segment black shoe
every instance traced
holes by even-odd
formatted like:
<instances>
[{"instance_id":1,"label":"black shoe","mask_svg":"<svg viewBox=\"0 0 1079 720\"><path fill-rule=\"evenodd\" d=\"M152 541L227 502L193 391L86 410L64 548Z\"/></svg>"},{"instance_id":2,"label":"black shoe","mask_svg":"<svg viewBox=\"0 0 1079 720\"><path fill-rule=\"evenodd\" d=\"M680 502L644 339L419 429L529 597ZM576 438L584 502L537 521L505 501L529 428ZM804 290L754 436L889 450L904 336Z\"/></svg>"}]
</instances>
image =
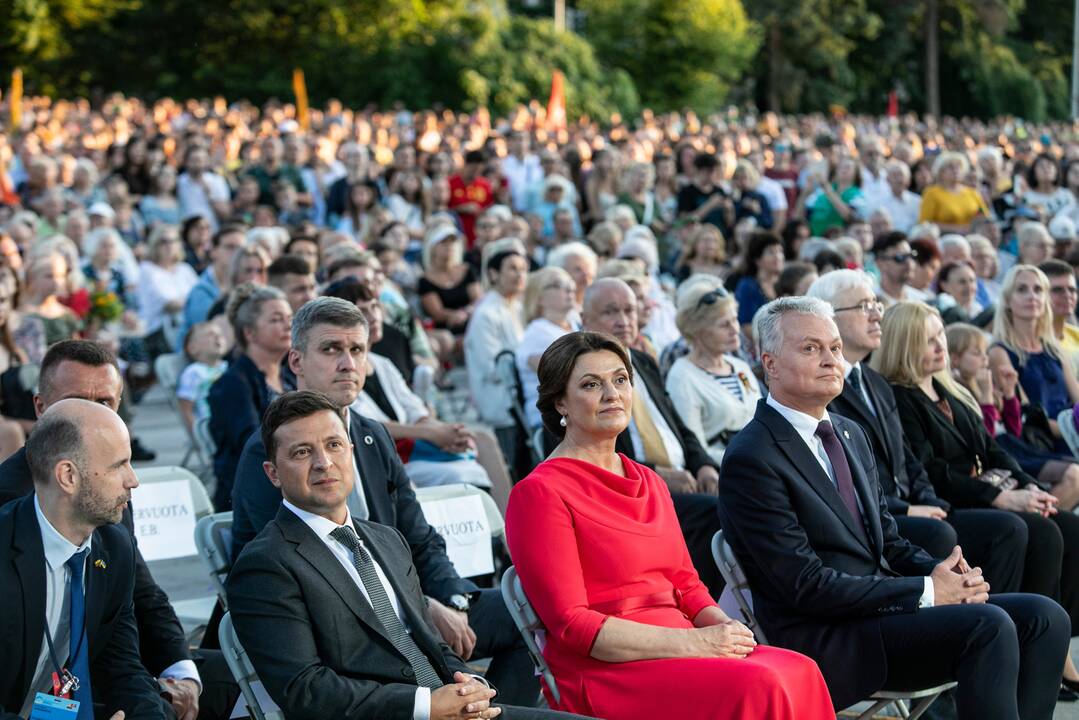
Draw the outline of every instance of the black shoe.
<instances>
[{"instance_id":1,"label":"black shoe","mask_svg":"<svg viewBox=\"0 0 1079 720\"><path fill-rule=\"evenodd\" d=\"M1062 678L1062 685L1066 688L1074 692L1079 696L1079 681L1074 680L1070 680L1066 678Z\"/></svg>"},{"instance_id":2,"label":"black shoe","mask_svg":"<svg viewBox=\"0 0 1079 720\"><path fill-rule=\"evenodd\" d=\"M1064 685L1062 685L1059 690L1058 697L1058 702L1076 702L1079 698L1079 693L1072 689ZM1079 684L1072 681L1072 685Z\"/></svg>"},{"instance_id":3,"label":"black shoe","mask_svg":"<svg viewBox=\"0 0 1079 720\"><path fill-rule=\"evenodd\" d=\"M156 460L156 453L142 445L138 438L132 437L131 442L132 462L150 462Z\"/></svg>"}]
</instances>

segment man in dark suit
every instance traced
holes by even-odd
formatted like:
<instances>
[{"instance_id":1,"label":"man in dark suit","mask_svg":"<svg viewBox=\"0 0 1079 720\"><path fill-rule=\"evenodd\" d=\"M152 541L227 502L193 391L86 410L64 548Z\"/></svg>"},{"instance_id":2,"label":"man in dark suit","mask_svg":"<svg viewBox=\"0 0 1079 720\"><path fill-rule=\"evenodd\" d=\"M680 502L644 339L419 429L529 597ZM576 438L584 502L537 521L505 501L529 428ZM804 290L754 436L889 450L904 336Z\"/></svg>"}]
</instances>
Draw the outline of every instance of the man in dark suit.
<instances>
[{"instance_id":1,"label":"man in dark suit","mask_svg":"<svg viewBox=\"0 0 1079 720\"><path fill-rule=\"evenodd\" d=\"M864 431L855 423L825 409L842 390L841 339L830 306L817 298L792 297L773 301L758 313L755 324L770 395L759 403L755 417L734 439L725 453L720 481L720 515L727 539L742 565L752 590L757 618L770 642L810 655L819 665L839 709L882 689L913 689L957 680L956 700L959 718L1051 719L1054 710L1071 627L1063 608L1045 597L1025 594L991 595L980 570L968 566L958 545L942 563L900 537L876 479L875 460Z\"/></svg>"},{"instance_id":2,"label":"man in dark suit","mask_svg":"<svg viewBox=\"0 0 1079 720\"><path fill-rule=\"evenodd\" d=\"M117 524L137 481L130 464L130 439L122 421L111 409L83 400L70 399L59 402L40 418L27 443L35 492L0 509L0 611L5 647L0 657L0 718L29 717L37 693L53 694L55 685L70 686L71 698L79 703L78 720L92 720L96 704L111 718L166 718L156 684L141 664L132 600L136 553L132 536Z\"/></svg>"},{"instance_id":3,"label":"man in dark suit","mask_svg":"<svg viewBox=\"0 0 1079 720\"><path fill-rule=\"evenodd\" d=\"M692 561L706 586L717 598L724 584L711 555L711 538L719 528L716 511L718 468L696 437L684 424L667 393L658 366L650 356L638 350L630 349L635 379L633 422L616 440L616 451L653 469L667 482ZM582 313L583 329L612 335L628 348L639 332L635 293L624 281L612 278L596 280L586 291Z\"/></svg>"},{"instance_id":4,"label":"man in dark suit","mask_svg":"<svg viewBox=\"0 0 1079 720\"><path fill-rule=\"evenodd\" d=\"M155 582L136 546L134 573L134 614L138 628L139 654L144 666L151 675L159 679L163 696L179 719L228 717L240 692L220 652L200 651L192 655L181 625L166 595ZM55 403L65 399L76 398L98 403L116 411L121 401L123 381L114 356L102 346L89 341L71 340L53 344L42 360L38 392L34 397L35 410L39 416ZM0 465L0 506L33 493L35 489L24 447ZM129 504L123 511L121 525L134 537L134 527L131 509Z\"/></svg>"},{"instance_id":5,"label":"man in dark suit","mask_svg":"<svg viewBox=\"0 0 1079 720\"><path fill-rule=\"evenodd\" d=\"M354 489L347 499L352 516L396 528L408 543L423 591L428 597L430 614L443 638L461 657L492 657L486 677L499 687L504 701L527 706L537 702L539 689L529 656L497 589L479 590L473 582L459 576L447 555L444 539L427 523L388 432L381 425L348 409L365 385L368 332L363 314L352 304L339 298L321 297L303 306L293 319L289 364L296 374L298 389L321 391L336 403L346 421L354 452ZM233 500L233 558L278 513L282 492L269 481L263 468L267 455L260 435L255 433L244 448L236 475Z\"/></svg>"},{"instance_id":6,"label":"man in dark suit","mask_svg":"<svg viewBox=\"0 0 1079 720\"><path fill-rule=\"evenodd\" d=\"M900 535L938 559L945 558L958 543L969 562L980 566L996 592L1016 592L1023 577L1025 553L1039 551L1028 546L1027 527L1016 514L994 509L952 509L946 501L938 497L926 472L906 441L892 389L885 378L864 363L869 354L879 348L881 340L880 324L883 308L876 299L871 279L862 271L840 270L825 274L812 284L807 294L831 304L843 344L844 385L842 393L829 403L829 409L859 423L868 436L876 462L877 476Z\"/></svg>"},{"instance_id":7,"label":"man in dark suit","mask_svg":"<svg viewBox=\"0 0 1079 720\"><path fill-rule=\"evenodd\" d=\"M504 709L489 704L496 692L481 678L476 677L440 637L429 616L410 548L399 532L382 524L357 519L349 510L354 473L349 434L336 402L317 392L299 391L282 395L268 407L260 432L267 455L264 472L284 496L276 515L238 557L227 582L228 600L237 635L271 697L291 720L334 718L494 718ZM509 718L573 717L565 714L530 708L506 707Z\"/></svg>"}]
</instances>

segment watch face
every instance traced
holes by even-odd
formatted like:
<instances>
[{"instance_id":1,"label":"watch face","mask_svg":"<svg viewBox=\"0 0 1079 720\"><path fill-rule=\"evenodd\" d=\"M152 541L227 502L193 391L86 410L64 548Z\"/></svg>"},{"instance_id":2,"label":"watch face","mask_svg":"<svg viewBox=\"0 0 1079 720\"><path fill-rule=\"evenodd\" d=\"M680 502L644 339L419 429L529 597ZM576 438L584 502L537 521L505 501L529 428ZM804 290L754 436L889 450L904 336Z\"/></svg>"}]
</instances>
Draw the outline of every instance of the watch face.
<instances>
[{"instance_id":1,"label":"watch face","mask_svg":"<svg viewBox=\"0 0 1079 720\"><path fill-rule=\"evenodd\" d=\"M449 601L451 606L458 611L467 611L470 607L468 600L465 596L457 594L450 597Z\"/></svg>"}]
</instances>

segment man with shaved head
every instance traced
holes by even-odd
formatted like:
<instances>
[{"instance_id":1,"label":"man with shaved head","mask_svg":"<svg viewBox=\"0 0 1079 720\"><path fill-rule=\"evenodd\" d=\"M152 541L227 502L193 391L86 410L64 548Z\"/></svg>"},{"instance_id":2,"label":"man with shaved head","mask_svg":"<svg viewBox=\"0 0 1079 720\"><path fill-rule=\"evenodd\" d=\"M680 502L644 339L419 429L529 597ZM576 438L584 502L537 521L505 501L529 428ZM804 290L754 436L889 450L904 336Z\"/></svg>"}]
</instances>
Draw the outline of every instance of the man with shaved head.
<instances>
[{"instance_id":1,"label":"man with shaved head","mask_svg":"<svg viewBox=\"0 0 1079 720\"><path fill-rule=\"evenodd\" d=\"M615 278L603 278L591 284L584 296L582 316L583 329L612 335L629 349L634 372L634 393L631 424L617 439L616 451L652 468L667 482L693 563L711 592L718 596L723 584L711 556L711 538L719 528L716 506L718 467L691 431L684 424L665 389L658 365L649 355L630 346L638 333L637 301L635 292L623 281Z\"/></svg>"},{"instance_id":2,"label":"man with shaved head","mask_svg":"<svg viewBox=\"0 0 1079 720\"><path fill-rule=\"evenodd\" d=\"M136 549L131 534L117 525L138 482L132 469L129 437L124 423L109 407L85 399L62 399L42 414L27 442L27 455L35 492L0 509L0 585L6 590L0 597L0 615L24 631L5 634L5 651L0 658L0 711L29 718L38 694L67 694L77 705L77 720L92 720L97 704L110 719L167 717L154 680L141 664L133 606Z\"/></svg>"}]
</instances>

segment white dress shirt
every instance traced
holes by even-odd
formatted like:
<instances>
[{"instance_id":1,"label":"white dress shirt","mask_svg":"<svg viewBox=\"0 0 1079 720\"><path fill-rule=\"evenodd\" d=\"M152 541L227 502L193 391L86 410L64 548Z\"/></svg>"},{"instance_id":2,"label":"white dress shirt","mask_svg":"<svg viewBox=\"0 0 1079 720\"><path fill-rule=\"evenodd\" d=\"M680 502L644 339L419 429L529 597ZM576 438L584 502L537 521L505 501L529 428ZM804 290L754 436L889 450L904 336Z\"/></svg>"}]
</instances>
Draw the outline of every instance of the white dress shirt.
<instances>
[{"instance_id":1,"label":"white dress shirt","mask_svg":"<svg viewBox=\"0 0 1079 720\"><path fill-rule=\"evenodd\" d=\"M765 402L775 410L786 420L790 423L812 452L832 482L836 483L835 475L821 440L816 434L817 425L822 421L832 422L826 409L821 418L815 418L807 414L786 406L777 401L773 394L769 394ZM934 607L935 595L931 578L927 576L924 579L924 590L919 602L919 608Z\"/></svg>"},{"instance_id":2,"label":"white dress shirt","mask_svg":"<svg viewBox=\"0 0 1079 720\"><path fill-rule=\"evenodd\" d=\"M639 378L633 387L633 392L640 395L655 425L674 469L685 469L685 453L681 444L650 395L647 387L643 380L639 379L641 374L635 370L635 375ZM635 421L631 421L629 428L634 455L640 458L644 458L644 445Z\"/></svg>"},{"instance_id":3,"label":"white dress shirt","mask_svg":"<svg viewBox=\"0 0 1079 720\"><path fill-rule=\"evenodd\" d=\"M369 506L366 499L359 470L359 464L356 454L357 448L353 448L352 459L354 482L354 486L347 499L347 503L350 514L355 515L358 519L366 520L370 518ZM345 408L344 419L346 430L351 441L350 425L351 421L351 409Z\"/></svg>"},{"instance_id":4,"label":"white dress shirt","mask_svg":"<svg viewBox=\"0 0 1079 720\"><path fill-rule=\"evenodd\" d=\"M845 382L849 382L849 377L853 369L857 366L861 378L860 389L861 398L870 409L872 413L876 416L878 409L872 401L869 395L866 387L864 370L862 370L860 362L852 364L848 363L845 358L841 358L841 363L844 369L844 376Z\"/></svg>"},{"instance_id":5,"label":"white dress shirt","mask_svg":"<svg viewBox=\"0 0 1079 720\"><path fill-rule=\"evenodd\" d=\"M281 503L293 513L316 534L330 552L341 564L369 604L370 595L353 563L353 551L331 536L336 529L343 526L354 527L351 514L346 511L345 523L341 526L327 518L303 510L284 498ZM360 545L371 555L374 568L394 611L408 632L412 630L401 608L400 601L381 566L367 547L361 534L357 533ZM417 686L414 704L413 720L429 720L431 705L431 688Z\"/></svg>"}]
</instances>

